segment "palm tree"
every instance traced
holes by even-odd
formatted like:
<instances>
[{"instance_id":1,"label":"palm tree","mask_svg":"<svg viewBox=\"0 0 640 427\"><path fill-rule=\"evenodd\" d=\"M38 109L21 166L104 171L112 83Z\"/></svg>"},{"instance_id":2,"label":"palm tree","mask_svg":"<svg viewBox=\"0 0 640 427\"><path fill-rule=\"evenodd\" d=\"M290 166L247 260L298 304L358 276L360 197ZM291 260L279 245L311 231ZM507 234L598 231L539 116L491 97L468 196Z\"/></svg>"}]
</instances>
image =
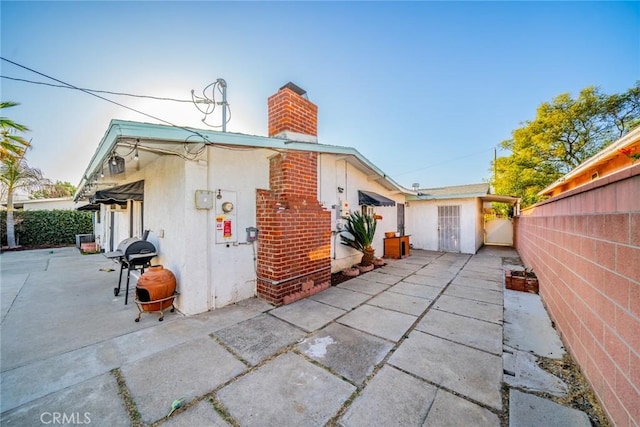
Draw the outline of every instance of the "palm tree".
<instances>
[{"instance_id":1,"label":"palm tree","mask_svg":"<svg viewBox=\"0 0 640 427\"><path fill-rule=\"evenodd\" d=\"M342 244L353 248L363 253L363 256L360 263L361 266L368 266L372 265L374 258L374 249L372 246L377 224L376 219L369 215L355 211L350 214L345 225L345 229L351 236L341 235Z\"/></svg>"},{"instance_id":2,"label":"palm tree","mask_svg":"<svg viewBox=\"0 0 640 427\"><path fill-rule=\"evenodd\" d=\"M30 167L24 158L24 154L19 157L7 157L2 163L0 167L0 182L2 186L1 194L3 199L6 194L7 206L7 244L9 248L16 247L13 197L16 190L22 190L31 191L40 188L43 184L48 184L48 180L43 177L42 173L39 169Z\"/></svg>"},{"instance_id":3,"label":"palm tree","mask_svg":"<svg viewBox=\"0 0 640 427\"><path fill-rule=\"evenodd\" d=\"M0 161L4 162L7 158L17 158L23 156L25 151L30 147L30 143L20 136L13 134L16 132L24 132L30 130L25 126L17 123L5 117L0 117ZM0 102L0 109L9 108L20 104L13 102Z\"/></svg>"}]
</instances>

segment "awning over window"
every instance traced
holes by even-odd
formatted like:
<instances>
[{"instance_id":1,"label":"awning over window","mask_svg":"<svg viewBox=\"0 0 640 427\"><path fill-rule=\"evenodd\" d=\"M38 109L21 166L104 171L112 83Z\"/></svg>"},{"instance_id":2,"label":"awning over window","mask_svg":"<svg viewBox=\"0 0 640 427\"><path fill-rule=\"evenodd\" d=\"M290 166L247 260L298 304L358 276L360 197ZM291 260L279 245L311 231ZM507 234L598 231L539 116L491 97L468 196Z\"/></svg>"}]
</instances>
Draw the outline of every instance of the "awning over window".
<instances>
[{"instance_id":1,"label":"awning over window","mask_svg":"<svg viewBox=\"0 0 640 427\"><path fill-rule=\"evenodd\" d=\"M395 206L396 202L379 194L374 192L368 191L359 190L358 193L359 201L359 205L370 206Z\"/></svg>"},{"instance_id":2,"label":"awning over window","mask_svg":"<svg viewBox=\"0 0 640 427\"><path fill-rule=\"evenodd\" d=\"M75 209L78 211L99 211L100 209L100 205L98 204L86 204Z\"/></svg>"},{"instance_id":3,"label":"awning over window","mask_svg":"<svg viewBox=\"0 0 640 427\"><path fill-rule=\"evenodd\" d=\"M144 193L144 180L118 186L107 189L97 191L94 195L89 198L90 203L94 204L98 203L109 204L119 204L126 203L127 200L143 201Z\"/></svg>"}]
</instances>

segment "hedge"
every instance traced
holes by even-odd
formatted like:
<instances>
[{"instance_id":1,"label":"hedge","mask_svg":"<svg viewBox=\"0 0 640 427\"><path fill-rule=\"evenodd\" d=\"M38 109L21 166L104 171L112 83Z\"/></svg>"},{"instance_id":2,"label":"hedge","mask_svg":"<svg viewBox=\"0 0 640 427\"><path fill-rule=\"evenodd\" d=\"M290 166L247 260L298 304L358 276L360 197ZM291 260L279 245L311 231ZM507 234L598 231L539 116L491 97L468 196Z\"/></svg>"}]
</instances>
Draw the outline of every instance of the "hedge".
<instances>
[{"instance_id":1,"label":"hedge","mask_svg":"<svg viewBox=\"0 0 640 427\"><path fill-rule=\"evenodd\" d=\"M23 246L71 245L75 244L77 234L93 234L93 228L92 213L72 210L34 210L32 211L14 211L16 243ZM2 246L7 244L6 229L6 222L7 212L3 210L0 214L0 234Z\"/></svg>"}]
</instances>

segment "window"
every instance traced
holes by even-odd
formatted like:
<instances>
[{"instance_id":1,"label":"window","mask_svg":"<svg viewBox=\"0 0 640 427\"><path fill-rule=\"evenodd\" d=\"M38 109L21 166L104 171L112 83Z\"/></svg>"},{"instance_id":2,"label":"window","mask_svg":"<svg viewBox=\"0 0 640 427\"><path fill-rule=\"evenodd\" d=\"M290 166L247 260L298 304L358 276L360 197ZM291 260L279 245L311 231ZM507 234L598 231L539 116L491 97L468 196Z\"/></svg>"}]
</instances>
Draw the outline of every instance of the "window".
<instances>
[{"instance_id":1,"label":"window","mask_svg":"<svg viewBox=\"0 0 640 427\"><path fill-rule=\"evenodd\" d=\"M375 215L375 210L373 206L363 206L365 205L361 206L361 213L364 215L368 215L372 217Z\"/></svg>"}]
</instances>

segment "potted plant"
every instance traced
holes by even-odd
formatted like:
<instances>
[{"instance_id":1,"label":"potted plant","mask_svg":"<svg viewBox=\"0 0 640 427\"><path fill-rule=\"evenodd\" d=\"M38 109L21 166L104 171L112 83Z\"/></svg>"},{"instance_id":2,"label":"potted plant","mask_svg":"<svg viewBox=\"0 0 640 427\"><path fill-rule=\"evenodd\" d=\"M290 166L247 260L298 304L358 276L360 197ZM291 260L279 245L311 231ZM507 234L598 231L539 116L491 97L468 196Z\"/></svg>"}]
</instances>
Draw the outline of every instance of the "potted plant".
<instances>
[{"instance_id":1,"label":"potted plant","mask_svg":"<svg viewBox=\"0 0 640 427\"><path fill-rule=\"evenodd\" d=\"M366 214L362 214L358 212L352 212L346 219L345 231L350 235L341 234L341 244L351 247L363 253L360 265L365 267L373 265L374 253L374 249L372 245L376 229L377 222L375 218Z\"/></svg>"},{"instance_id":2,"label":"potted plant","mask_svg":"<svg viewBox=\"0 0 640 427\"><path fill-rule=\"evenodd\" d=\"M532 269L526 269L523 271L517 270L505 271L505 285L507 289L525 292L535 293L539 293L538 279Z\"/></svg>"}]
</instances>

